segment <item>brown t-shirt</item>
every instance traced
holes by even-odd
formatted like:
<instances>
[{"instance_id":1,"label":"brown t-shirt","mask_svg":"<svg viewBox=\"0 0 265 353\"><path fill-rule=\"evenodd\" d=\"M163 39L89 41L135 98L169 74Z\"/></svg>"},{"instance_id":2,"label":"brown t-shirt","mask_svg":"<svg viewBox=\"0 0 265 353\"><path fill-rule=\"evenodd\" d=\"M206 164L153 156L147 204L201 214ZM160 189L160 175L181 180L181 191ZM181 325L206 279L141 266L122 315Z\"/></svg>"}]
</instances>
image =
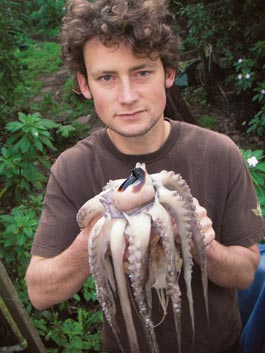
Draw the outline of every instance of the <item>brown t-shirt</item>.
<instances>
[{"instance_id":1,"label":"brown t-shirt","mask_svg":"<svg viewBox=\"0 0 265 353\"><path fill-rule=\"evenodd\" d=\"M156 173L164 169L180 173L187 182L193 195L207 211L216 233L216 240L226 245L239 245L247 247L259 241L265 234L264 219L255 214L258 204L251 180L239 150L229 138L223 135L182 122L171 122L171 131L167 140L159 150L153 153L139 156L125 155L115 148L104 129L97 131L60 155L51 170L42 214L32 247L32 254L47 257L52 257L60 253L71 244L79 232L76 217L77 210L89 199L100 192L109 179L127 178L137 162L144 162L149 173ZM199 268L195 264L192 281L195 313L195 340L192 344L192 331L183 277L180 279L182 295L182 353L220 353L229 347L239 335L241 326L238 310L235 290L222 288L209 281L209 307L210 319L208 323L205 312ZM178 353L177 340L172 313L169 305L168 314L161 325L155 329L161 353ZM121 353L110 328L105 324L105 342L108 353ZM127 334L118 303L117 312L120 324L120 335L125 351L129 353ZM149 353L143 335L143 329L137 317L135 318L141 353ZM155 291L153 297L153 323L161 322L162 314Z\"/></svg>"}]
</instances>

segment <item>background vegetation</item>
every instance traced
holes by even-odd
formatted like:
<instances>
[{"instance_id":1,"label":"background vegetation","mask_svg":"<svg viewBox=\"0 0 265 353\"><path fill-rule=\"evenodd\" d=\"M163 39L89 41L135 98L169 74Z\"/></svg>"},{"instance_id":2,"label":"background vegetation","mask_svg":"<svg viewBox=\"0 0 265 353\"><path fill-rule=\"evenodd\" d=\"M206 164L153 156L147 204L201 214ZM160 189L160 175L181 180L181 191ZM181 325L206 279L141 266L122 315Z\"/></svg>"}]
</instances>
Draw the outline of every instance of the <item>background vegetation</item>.
<instances>
[{"instance_id":1,"label":"background vegetation","mask_svg":"<svg viewBox=\"0 0 265 353\"><path fill-rule=\"evenodd\" d=\"M88 279L82 291L68 301L43 312L39 312L33 309L28 299L24 277L30 256L30 248L40 215L48 172L53 161L61 151L89 133L93 125L93 120L88 124L79 123L77 118L93 113L93 106L73 93L75 82L70 77L66 78L60 57L60 48L58 40L60 22L65 10L65 0L37 0L33 2L17 0L2 0L0 4L0 35L1 39L0 58L0 128L2 132L0 138L0 201L2 206L0 212L0 256L25 306L40 334L49 352L98 352L102 351L101 331L102 315L97 305L93 281ZM248 136L256 136L264 141L265 131L265 28L263 24L265 9L261 2L248 0L240 1L171 1L172 13L175 17L176 29L182 38L181 57L183 65L180 73L187 83L182 86L186 102L191 108L195 106L205 109L206 113L197 123L210 128L215 128L216 123L213 117L207 113L207 106L216 104L221 91L217 89L221 83L225 90L232 93L228 98L237 104L241 124ZM241 150L251 173L263 211L265 216L265 174L264 149L254 147ZM192 59L186 59L186 53L193 51ZM50 85L53 89L46 89Z\"/></svg>"}]
</instances>

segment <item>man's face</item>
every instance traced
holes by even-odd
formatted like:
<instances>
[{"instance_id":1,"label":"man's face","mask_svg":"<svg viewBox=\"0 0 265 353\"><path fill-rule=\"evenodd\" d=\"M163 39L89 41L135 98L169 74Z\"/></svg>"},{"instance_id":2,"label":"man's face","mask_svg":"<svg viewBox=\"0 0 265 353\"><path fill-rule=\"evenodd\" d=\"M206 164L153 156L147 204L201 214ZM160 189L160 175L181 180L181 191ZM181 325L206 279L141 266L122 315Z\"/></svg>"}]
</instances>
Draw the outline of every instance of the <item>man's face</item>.
<instances>
[{"instance_id":1,"label":"man's face","mask_svg":"<svg viewBox=\"0 0 265 353\"><path fill-rule=\"evenodd\" d=\"M134 137L143 136L151 131L154 126L159 122L163 121L163 113L166 102L165 88L171 87L174 81L175 72L172 68L165 71L160 58L153 60L147 57L139 57L134 54L130 46L122 42L118 46L114 46L109 48L100 43L96 38L87 42L84 48L84 56L87 73L87 80L79 73L78 77L81 90L87 99L93 98L96 111L98 115L105 125L111 130L112 134L125 137Z\"/></svg>"}]
</instances>

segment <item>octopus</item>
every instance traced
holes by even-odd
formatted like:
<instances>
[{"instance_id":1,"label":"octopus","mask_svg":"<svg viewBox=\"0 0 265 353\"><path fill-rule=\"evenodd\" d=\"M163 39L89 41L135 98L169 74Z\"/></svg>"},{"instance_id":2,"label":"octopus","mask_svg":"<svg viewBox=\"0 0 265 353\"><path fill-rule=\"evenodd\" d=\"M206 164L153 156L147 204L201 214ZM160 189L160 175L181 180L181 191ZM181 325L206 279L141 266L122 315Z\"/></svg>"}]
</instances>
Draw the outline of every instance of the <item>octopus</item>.
<instances>
[{"instance_id":1,"label":"octopus","mask_svg":"<svg viewBox=\"0 0 265 353\"><path fill-rule=\"evenodd\" d=\"M201 278L206 312L208 317L208 286L204 237L196 211L196 207L188 185L181 175L173 172L164 170L155 174L148 174L144 163L137 163L128 179L110 180L99 194L87 201L80 209L77 214L77 219L80 229L84 229L91 222L97 220L90 234L88 245L90 271L95 283L97 299L119 345L122 352L125 352L120 341L120 335L119 326L115 319L116 314L115 299L119 299L126 327L130 349L132 353L141 353L133 318L134 309L141 320L150 352L159 353L159 349L155 332L156 324L152 322L152 298L151 291L156 291L164 314L159 325L163 322L168 305L172 305L176 335L179 349L181 353L181 293L179 285L179 278L182 270L185 282L192 328L194 336L194 309L191 283L192 277L193 260L191 243L196 253L201 272Z\"/></svg>"}]
</instances>

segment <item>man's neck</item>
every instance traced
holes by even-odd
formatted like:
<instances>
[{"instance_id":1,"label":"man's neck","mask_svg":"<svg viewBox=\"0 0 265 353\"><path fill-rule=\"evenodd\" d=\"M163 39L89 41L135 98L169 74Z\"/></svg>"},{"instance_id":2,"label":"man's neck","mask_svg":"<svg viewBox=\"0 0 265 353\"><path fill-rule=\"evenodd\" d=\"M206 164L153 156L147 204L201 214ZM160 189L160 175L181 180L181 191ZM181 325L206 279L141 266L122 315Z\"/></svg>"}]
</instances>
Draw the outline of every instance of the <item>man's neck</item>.
<instances>
[{"instance_id":1,"label":"man's neck","mask_svg":"<svg viewBox=\"0 0 265 353\"><path fill-rule=\"evenodd\" d=\"M125 154L132 155L137 155L148 154L156 151L160 149L160 148L164 143L169 135L170 131L170 124L167 120L163 120L163 121L156 129L149 132L142 136L132 137L126 137L119 135L108 128L107 131L109 136L113 143L119 151Z\"/></svg>"}]
</instances>

